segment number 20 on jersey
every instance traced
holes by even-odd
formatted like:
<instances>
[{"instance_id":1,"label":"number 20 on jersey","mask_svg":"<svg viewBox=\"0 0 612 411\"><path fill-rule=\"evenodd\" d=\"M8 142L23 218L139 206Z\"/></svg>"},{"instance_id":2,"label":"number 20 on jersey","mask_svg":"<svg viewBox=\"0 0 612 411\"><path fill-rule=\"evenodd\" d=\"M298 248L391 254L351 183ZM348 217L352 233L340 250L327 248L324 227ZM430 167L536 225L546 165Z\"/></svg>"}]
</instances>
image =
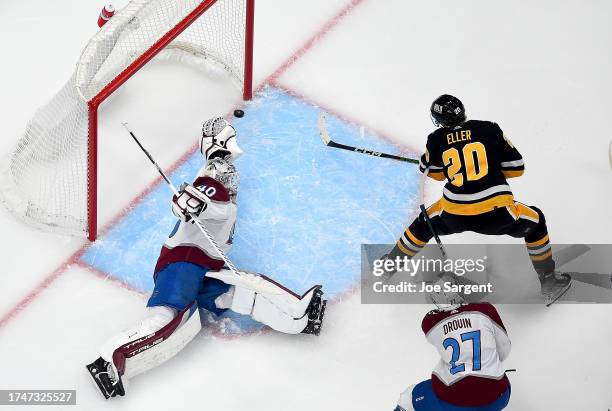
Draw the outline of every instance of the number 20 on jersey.
<instances>
[{"instance_id":1,"label":"number 20 on jersey","mask_svg":"<svg viewBox=\"0 0 612 411\"><path fill-rule=\"evenodd\" d=\"M443 152L442 157L444 165L447 169L448 176L452 184L460 188L466 181L473 181L481 179L488 174L488 163L485 146L479 142L472 142L464 146L461 152L456 148L450 148Z\"/></svg>"}]
</instances>

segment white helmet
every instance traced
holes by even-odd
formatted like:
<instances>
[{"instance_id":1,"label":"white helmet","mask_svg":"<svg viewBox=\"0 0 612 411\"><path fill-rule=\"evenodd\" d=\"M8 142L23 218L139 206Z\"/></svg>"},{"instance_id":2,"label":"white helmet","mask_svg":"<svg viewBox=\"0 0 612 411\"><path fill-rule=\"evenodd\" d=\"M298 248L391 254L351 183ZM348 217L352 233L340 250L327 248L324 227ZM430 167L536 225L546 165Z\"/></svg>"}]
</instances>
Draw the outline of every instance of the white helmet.
<instances>
[{"instance_id":1,"label":"white helmet","mask_svg":"<svg viewBox=\"0 0 612 411\"><path fill-rule=\"evenodd\" d=\"M203 125L202 130L202 137L200 143L200 150L203 156L208 160L215 158L221 158L233 161L237 159L243 152L238 145L236 139L236 131L233 126L223 118L219 117L208 119Z\"/></svg>"},{"instance_id":2,"label":"white helmet","mask_svg":"<svg viewBox=\"0 0 612 411\"><path fill-rule=\"evenodd\" d=\"M230 197L235 198L238 189L239 179L239 174L234 165L230 163L225 159L217 157L209 160L202 173L205 176L211 177L221 183L228 191Z\"/></svg>"},{"instance_id":3,"label":"white helmet","mask_svg":"<svg viewBox=\"0 0 612 411\"><path fill-rule=\"evenodd\" d=\"M447 276L442 276L436 283L436 285L440 285L441 291L437 292L430 292L429 297L436 306L438 310L443 311L452 311L467 303L465 300L460 294L450 291L444 291L444 282L455 282Z\"/></svg>"}]
</instances>

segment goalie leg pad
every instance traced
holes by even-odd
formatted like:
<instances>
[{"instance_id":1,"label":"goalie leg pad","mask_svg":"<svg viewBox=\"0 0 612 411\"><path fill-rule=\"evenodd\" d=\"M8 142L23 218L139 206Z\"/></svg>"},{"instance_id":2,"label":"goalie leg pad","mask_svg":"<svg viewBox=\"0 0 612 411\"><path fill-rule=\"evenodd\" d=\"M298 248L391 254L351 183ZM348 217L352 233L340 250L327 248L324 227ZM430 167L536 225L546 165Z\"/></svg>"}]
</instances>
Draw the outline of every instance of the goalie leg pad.
<instances>
[{"instance_id":1,"label":"goalie leg pad","mask_svg":"<svg viewBox=\"0 0 612 411\"><path fill-rule=\"evenodd\" d=\"M257 295L251 316L255 320L263 323L278 331L290 334L299 334L305 329L308 323L308 315L302 315L302 317L293 317L282 310L283 307L276 301L272 298L262 295Z\"/></svg>"},{"instance_id":2,"label":"goalie leg pad","mask_svg":"<svg viewBox=\"0 0 612 411\"><path fill-rule=\"evenodd\" d=\"M168 307L156 307L149 309L149 314L136 329L126 331L119 338L128 338L120 345L115 345L111 355L112 363L120 376L128 379L157 366L174 356L192 340L201 329L200 319L197 306L194 302L174 316L175 311ZM169 321L162 325L169 309L173 314ZM108 349L103 356L108 356Z\"/></svg>"},{"instance_id":3,"label":"goalie leg pad","mask_svg":"<svg viewBox=\"0 0 612 411\"><path fill-rule=\"evenodd\" d=\"M217 308L228 308L237 313L249 315L255 320L283 333L294 334L301 333L308 324L307 310L316 290L320 289L320 286L314 286L303 295L298 295L266 277L261 275L261 278L268 282L276 289L277 293L258 293L252 290L236 285L227 293L219 297L215 300Z\"/></svg>"},{"instance_id":4,"label":"goalie leg pad","mask_svg":"<svg viewBox=\"0 0 612 411\"><path fill-rule=\"evenodd\" d=\"M102 347L101 352L102 358L109 362L112 362L112 357L114 352L117 348L137 339L143 336L146 336L159 330L172 321L177 316L177 311L171 307L161 306L148 308L138 324L121 332L105 342Z\"/></svg>"}]
</instances>

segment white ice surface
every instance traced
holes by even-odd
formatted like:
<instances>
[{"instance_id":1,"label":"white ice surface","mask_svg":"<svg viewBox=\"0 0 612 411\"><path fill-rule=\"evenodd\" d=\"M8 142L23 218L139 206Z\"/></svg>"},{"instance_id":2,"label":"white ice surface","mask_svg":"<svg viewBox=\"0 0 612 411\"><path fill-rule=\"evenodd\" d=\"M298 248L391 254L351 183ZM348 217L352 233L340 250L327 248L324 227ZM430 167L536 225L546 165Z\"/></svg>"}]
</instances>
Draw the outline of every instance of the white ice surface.
<instances>
[{"instance_id":1,"label":"white ice surface","mask_svg":"<svg viewBox=\"0 0 612 411\"><path fill-rule=\"evenodd\" d=\"M612 196L607 153L612 63L610 57L612 4L605 1L537 1L408 2L400 0L366 0L279 79L281 83L399 141L411 149L420 149L430 128L427 109L432 97L447 91L463 96L471 117L497 120L523 153L529 172L512 184L518 199L544 209L553 241L609 243L612 222L607 213ZM173 361L132 381L128 397L106 405L93 390L82 367L96 355L97 342L139 317L144 297L120 288L76 267L59 278L0 332L0 389L78 389L79 409L160 409L185 407L218 410L391 410L400 390L427 377L437 358L418 328L426 306L362 306L355 295L329 307L325 332L317 339L268 333L230 340L201 336ZM133 78L119 96L102 108L101 187L101 226L155 178L117 125L128 120L167 167L190 146L201 119L214 113L225 114L239 102L239 94L228 82L207 78L189 68L159 62ZM603 410L612 407L609 306L558 305L551 308L515 306L499 307L515 345L507 366L519 369L511 377L514 392L509 410ZM9 151L36 107L51 97L66 81L87 38L95 32L95 21L103 2L3 0L0 4L0 34L4 40L0 82L0 155ZM0 226L5 234L1 244L0 317L4 314L77 249L83 242L30 230L0 210ZM346 3L342 1L299 1L257 0L255 84L259 84ZM440 188L433 184L427 186L427 200L437 199ZM478 236L457 236L447 241L483 241Z\"/></svg>"},{"instance_id":2,"label":"white ice surface","mask_svg":"<svg viewBox=\"0 0 612 411\"><path fill-rule=\"evenodd\" d=\"M450 1L428 2L419 5L401 0L384 0L364 2L318 46L292 67L279 81L310 98L356 118L365 125L381 131L412 149L424 150L426 136L432 129L428 111L432 99L442 93L453 93L462 97L471 118L497 121L525 157L527 171L524 177L511 182L518 200L542 207L550 223L551 240L561 243L581 242L609 243L612 219L604 217L612 192L608 148L611 137L605 122L611 106L607 99L612 92L610 47L612 8L608 1L501 1L479 0L467 3ZM440 189L430 189L430 201L439 198ZM594 225L585 222L595 216L601 216ZM343 48L337 44L353 46Z\"/></svg>"}]
</instances>

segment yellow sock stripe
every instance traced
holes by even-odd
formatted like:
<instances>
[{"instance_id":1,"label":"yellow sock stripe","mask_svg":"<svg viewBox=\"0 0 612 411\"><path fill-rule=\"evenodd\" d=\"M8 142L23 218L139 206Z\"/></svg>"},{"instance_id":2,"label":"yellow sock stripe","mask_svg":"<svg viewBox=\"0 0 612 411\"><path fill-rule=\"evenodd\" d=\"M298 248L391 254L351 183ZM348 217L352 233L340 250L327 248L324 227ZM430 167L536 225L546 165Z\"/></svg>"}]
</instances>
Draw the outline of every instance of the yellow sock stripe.
<instances>
[{"instance_id":1,"label":"yellow sock stripe","mask_svg":"<svg viewBox=\"0 0 612 411\"><path fill-rule=\"evenodd\" d=\"M427 243L425 242L420 240L414 236L411 232L409 228L408 227L405 231L405 233L414 244L418 246L422 247Z\"/></svg>"},{"instance_id":2,"label":"yellow sock stripe","mask_svg":"<svg viewBox=\"0 0 612 411\"><path fill-rule=\"evenodd\" d=\"M549 241L549 236L547 233L543 238L534 242L526 242L526 245L529 247L535 247L540 246Z\"/></svg>"},{"instance_id":3,"label":"yellow sock stripe","mask_svg":"<svg viewBox=\"0 0 612 411\"><path fill-rule=\"evenodd\" d=\"M542 261L551 257L552 255L552 250L550 250L544 254L540 256L530 256L531 260L534 261Z\"/></svg>"},{"instance_id":4,"label":"yellow sock stripe","mask_svg":"<svg viewBox=\"0 0 612 411\"><path fill-rule=\"evenodd\" d=\"M417 253L423 248L420 246L418 246L414 244L407 238L405 234L401 237L400 236L399 242L401 242L404 247L412 251L413 252Z\"/></svg>"},{"instance_id":5,"label":"yellow sock stripe","mask_svg":"<svg viewBox=\"0 0 612 411\"><path fill-rule=\"evenodd\" d=\"M409 256L413 256L416 255L416 252L414 252L408 249L403 245L401 241L397 241L396 245L403 253L409 255Z\"/></svg>"},{"instance_id":6,"label":"yellow sock stripe","mask_svg":"<svg viewBox=\"0 0 612 411\"><path fill-rule=\"evenodd\" d=\"M539 247L531 247L527 246L528 252L531 255L535 256L540 255L547 251L551 249L551 245L547 243L547 244L544 245Z\"/></svg>"}]
</instances>

